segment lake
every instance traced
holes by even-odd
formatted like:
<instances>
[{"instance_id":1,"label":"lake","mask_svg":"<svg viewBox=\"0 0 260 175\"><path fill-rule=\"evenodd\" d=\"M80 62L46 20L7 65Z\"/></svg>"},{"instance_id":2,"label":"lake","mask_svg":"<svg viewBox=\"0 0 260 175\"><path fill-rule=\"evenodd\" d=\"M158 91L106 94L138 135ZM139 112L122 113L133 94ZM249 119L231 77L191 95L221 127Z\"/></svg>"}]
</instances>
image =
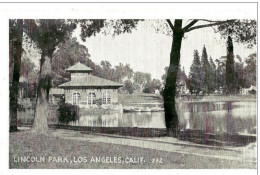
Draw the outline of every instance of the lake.
<instances>
[{"instance_id":1,"label":"lake","mask_svg":"<svg viewBox=\"0 0 260 175\"><path fill-rule=\"evenodd\" d=\"M228 133L233 134L237 133L248 134L256 134L256 102L183 102L176 105L178 116L179 114L180 128L182 130L199 130L205 133ZM135 112L131 113L124 113L102 114L96 115L80 116L79 120L69 123L69 125L76 126L103 127L126 127L149 128L165 128L164 112Z\"/></svg>"}]
</instances>

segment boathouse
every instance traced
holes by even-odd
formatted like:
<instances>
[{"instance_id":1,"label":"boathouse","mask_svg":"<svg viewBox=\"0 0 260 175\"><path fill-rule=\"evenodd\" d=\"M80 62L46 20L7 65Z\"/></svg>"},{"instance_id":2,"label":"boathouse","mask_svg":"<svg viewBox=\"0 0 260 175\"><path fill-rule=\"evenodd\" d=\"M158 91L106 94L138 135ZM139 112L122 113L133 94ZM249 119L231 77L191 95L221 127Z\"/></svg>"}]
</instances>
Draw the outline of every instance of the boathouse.
<instances>
[{"instance_id":1,"label":"boathouse","mask_svg":"<svg viewBox=\"0 0 260 175\"><path fill-rule=\"evenodd\" d=\"M60 88L64 89L65 101L67 103L78 105L81 107L91 108L100 106L101 105L105 106L118 105L118 88L124 85L119 83L91 75L92 69L88 67L81 63L77 63L71 67L66 70L66 71L70 72L71 76L71 81L65 83L60 85Z\"/></svg>"}]
</instances>

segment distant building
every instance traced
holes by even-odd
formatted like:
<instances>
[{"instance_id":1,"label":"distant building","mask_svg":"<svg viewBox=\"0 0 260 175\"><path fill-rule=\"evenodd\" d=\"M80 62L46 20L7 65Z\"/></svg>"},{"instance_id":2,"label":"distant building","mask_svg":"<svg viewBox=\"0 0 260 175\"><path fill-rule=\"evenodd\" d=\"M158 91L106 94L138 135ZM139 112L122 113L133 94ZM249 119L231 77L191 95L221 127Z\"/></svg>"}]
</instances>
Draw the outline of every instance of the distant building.
<instances>
[{"instance_id":1,"label":"distant building","mask_svg":"<svg viewBox=\"0 0 260 175\"><path fill-rule=\"evenodd\" d=\"M67 69L67 71L71 73L71 81L65 83L60 85L59 87L63 89L64 89L65 101L67 103L78 105L81 107L94 107L98 105L96 104L103 105L118 105L118 88L122 87L123 85L122 84L105 79L91 75L92 69L80 63L78 63L73 66Z\"/></svg>"},{"instance_id":2,"label":"distant building","mask_svg":"<svg viewBox=\"0 0 260 175\"><path fill-rule=\"evenodd\" d=\"M187 87L186 82L182 80L179 85L179 95L189 94L189 91Z\"/></svg>"},{"instance_id":3,"label":"distant building","mask_svg":"<svg viewBox=\"0 0 260 175\"><path fill-rule=\"evenodd\" d=\"M186 99L188 99L189 100L191 95L187 87L186 82L182 80L179 84L178 86L179 98L183 100Z\"/></svg>"}]
</instances>

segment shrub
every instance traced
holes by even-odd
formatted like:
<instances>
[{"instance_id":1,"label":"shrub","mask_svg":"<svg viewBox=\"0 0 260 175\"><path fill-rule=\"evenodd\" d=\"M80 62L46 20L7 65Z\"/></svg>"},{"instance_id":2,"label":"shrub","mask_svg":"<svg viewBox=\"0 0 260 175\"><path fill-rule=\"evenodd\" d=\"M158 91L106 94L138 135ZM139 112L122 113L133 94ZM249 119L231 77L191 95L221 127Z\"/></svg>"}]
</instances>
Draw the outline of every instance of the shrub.
<instances>
[{"instance_id":1,"label":"shrub","mask_svg":"<svg viewBox=\"0 0 260 175\"><path fill-rule=\"evenodd\" d=\"M58 119L60 123L64 123L67 124L71 121L76 121L79 117L79 107L76 105L74 105L66 103L60 103L59 106L57 116L58 114Z\"/></svg>"},{"instance_id":2,"label":"shrub","mask_svg":"<svg viewBox=\"0 0 260 175\"><path fill-rule=\"evenodd\" d=\"M103 105L102 104L102 98L100 98L96 100L96 104L99 106Z\"/></svg>"}]
</instances>

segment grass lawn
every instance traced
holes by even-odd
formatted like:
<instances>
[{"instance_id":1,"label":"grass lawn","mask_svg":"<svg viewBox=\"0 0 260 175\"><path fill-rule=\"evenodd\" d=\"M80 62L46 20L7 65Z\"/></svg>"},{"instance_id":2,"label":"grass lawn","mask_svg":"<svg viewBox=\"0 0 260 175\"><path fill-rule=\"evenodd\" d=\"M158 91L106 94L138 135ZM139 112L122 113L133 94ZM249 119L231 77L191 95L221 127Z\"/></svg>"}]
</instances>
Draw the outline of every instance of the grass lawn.
<instances>
[{"instance_id":1,"label":"grass lawn","mask_svg":"<svg viewBox=\"0 0 260 175\"><path fill-rule=\"evenodd\" d=\"M104 169L113 168L128 169L132 168L136 169L143 168L145 169L150 168L179 168L177 169L186 168L205 168L203 169L212 168L255 168L255 163L251 163L205 157L201 157L194 155L176 153L164 151L160 151L153 149L141 148L132 146L120 145L108 143L82 141L53 136L51 134L53 130L49 130L47 135L38 135L29 131L22 131L14 133L10 133L9 166L12 169L30 169L39 168L43 169L52 168L58 169L67 168L85 168ZM87 157L89 161L90 158L103 157L115 158L121 157L123 161L127 158L138 158L143 157L146 162L140 163L93 163L87 162L85 163L76 161L81 157ZM45 161L39 162L15 162L14 157L17 161L17 157L25 157L23 156L36 157L46 157ZM54 161L54 158L58 159L58 157L66 158L70 162ZM93 137L93 135L85 135L85 137ZM49 161L49 157L53 157L51 161ZM159 161L153 161L154 159L158 159ZM164 162L160 162L161 159Z\"/></svg>"}]
</instances>

